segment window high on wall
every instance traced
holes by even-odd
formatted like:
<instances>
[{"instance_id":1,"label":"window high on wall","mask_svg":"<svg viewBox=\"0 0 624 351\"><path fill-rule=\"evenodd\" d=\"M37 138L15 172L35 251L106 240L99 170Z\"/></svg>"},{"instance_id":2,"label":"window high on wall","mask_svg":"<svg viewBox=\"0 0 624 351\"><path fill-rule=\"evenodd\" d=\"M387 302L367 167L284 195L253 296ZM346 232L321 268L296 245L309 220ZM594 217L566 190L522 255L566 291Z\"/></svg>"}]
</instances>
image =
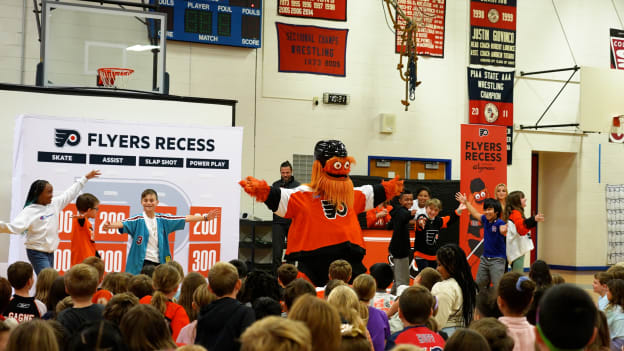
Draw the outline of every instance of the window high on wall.
<instances>
[{"instance_id":1,"label":"window high on wall","mask_svg":"<svg viewBox=\"0 0 624 351\"><path fill-rule=\"evenodd\" d=\"M303 155L293 154L293 174L295 179L302 184L310 182L311 178L312 168L314 160L314 155Z\"/></svg>"}]
</instances>

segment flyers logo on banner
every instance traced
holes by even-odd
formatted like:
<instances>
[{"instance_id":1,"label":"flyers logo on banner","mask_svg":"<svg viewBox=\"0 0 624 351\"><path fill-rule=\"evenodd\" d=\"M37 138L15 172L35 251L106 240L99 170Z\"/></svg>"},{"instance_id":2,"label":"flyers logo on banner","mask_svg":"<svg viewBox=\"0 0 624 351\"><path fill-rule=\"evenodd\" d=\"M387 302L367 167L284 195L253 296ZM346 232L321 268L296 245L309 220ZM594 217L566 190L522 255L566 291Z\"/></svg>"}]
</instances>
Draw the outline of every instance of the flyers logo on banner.
<instances>
[{"instance_id":1,"label":"flyers logo on banner","mask_svg":"<svg viewBox=\"0 0 624 351\"><path fill-rule=\"evenodd\" d=\"M496 184L506 183L506 158L507 154L506 145L506 128L502 126L489 126L462 124L461 129L461 160L460 191L467 195L468 201L482 214L484 200L494 196ZM460 221L459 244L466 254L474 276L478 269L480 257L483 251L483 229L479 220L474 219L468 214L462 214Z\"/></svg>"}]
</instances>

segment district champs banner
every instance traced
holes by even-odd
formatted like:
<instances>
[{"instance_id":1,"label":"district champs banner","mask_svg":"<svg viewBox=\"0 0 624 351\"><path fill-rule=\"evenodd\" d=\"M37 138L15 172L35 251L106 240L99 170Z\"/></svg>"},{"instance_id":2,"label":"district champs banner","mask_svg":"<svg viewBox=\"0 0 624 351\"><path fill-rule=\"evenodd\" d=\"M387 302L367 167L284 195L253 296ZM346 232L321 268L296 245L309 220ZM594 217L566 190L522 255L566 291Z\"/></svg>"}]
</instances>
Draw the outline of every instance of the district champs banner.
<instances>
[{"instance_id":1,"label":"district champs banner","mask_svg":"<svg viewBox=\"0 0 624 351\"><path fill-rule=\"evenodd\" d=\"M308 26L294 25L276 22L278 38L278 45L279 49L278 58L278 70L281 72L290 72L309 73L336 76L346 76L346 71L345 65L346 61L346 44L348 29L336 29L313 26Z\"/></svg>"},{"instance_id":2,"label":"district champs banner","mask_svg":"<svg viewBox=\"0 0 624 351\"><path fill-rule=\"evenodd\" d=\"M515 67L516 23L516 0L498 0L495 5L489 0L471 0L470 5L470 11L471 15L470 24L471 28L470 33L470 64L489 65L509 67Z\"/></svg>"},{"instance_id":3,"label":"district champs banner","mask_svg":"<svg viewBox=\"0 0 624 351\"><path fill-rule=\"evenodd\" d=\"M21 116L16 119L11 214L12 219L21 211L30 185L35 179L45 179L53 185L55 196L60 194L91 169L101 169L101 177L89 180L82 191L94 194L100 201L98 214L93 223L96 247L105 263L105 272L124 271L128 252L132 239L128 234L120 235L114 230L104 231L102 226L105 221L112 222L142 214L141 192L150 187L158 192L160 204L157 212L184 216L188 214L201 215L217 208L221 209L221 215L208 222L187 223L185 228L169 235L173 259L181 264L186 271L196 271L205 275L216 261L238 258L239 204L240 189L237 183L241 173L242 129L236 128L127 123L118 121L36 116ZM70 204L60 213L59 228L60 244L55 253L55 269L64 272L70 268L71 256L70 244L72 227L72 216L76 214L75 204ZM27 261L23 235L11 235L9 262L20 260Z\"/></svg>"},{"instance_id":4,"label":"district champs banner","mask_svg":"<svg viewBox=\"0 0 624 351\"><path fill-rule=\"evenodd\" d=\"M506 182L507 176L506 158L507 154L506 145L506 128L502 126L463 124L461 128L461 160L460 191L467 195L468 200L479 212L483 213L483 203L485 199L494 197L496 185ZM480 258L483 251L483 229L480 221L467 214L462 214L460 219L459 244L466 254L474 276L476 276Z\"/></svg>"}]
</instances>

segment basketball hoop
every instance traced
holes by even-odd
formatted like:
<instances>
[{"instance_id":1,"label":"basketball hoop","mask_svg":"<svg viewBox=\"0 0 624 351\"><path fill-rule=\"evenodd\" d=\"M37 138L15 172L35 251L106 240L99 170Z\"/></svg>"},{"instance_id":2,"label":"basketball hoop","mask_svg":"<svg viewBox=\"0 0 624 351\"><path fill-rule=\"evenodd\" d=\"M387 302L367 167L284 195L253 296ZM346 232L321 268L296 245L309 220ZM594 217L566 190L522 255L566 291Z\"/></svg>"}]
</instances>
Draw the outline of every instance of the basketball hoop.
<instances>
[{"instance_id":1,"label":"basketball hoop","mask_svg":"<svg viewBox=\"0 0 624 351\"><path fill-rule=\"evenodd\" d=\"M134 71L133 69L123 68L98 68L98 85L101 85L107 88L125 88L130 76Z\"/></svg>"}]
</instances>

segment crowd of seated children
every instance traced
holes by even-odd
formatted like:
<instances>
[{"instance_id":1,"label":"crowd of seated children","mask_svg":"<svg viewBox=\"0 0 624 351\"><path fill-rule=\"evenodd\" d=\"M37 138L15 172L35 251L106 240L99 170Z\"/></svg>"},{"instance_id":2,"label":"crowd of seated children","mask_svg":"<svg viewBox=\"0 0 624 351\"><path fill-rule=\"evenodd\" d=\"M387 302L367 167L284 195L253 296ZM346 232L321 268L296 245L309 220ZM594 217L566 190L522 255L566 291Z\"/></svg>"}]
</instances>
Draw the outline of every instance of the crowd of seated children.
<instances>
[{"instance_id":1,"label":"crowd of seated children","mask_svg":"<svg viewBox=\"0 0 624 351\"><path fill-rule=\"evenodd\" d=\"M230 263L218 262L210 269L207 281L201 274L190 272L183 278L175 264L162 264L155 267L152 278L146 275L109 274L102 280L98 268L103 266L101 260L94 257L86 259L90 264L76 264L61 277L52 269L42 270L38 291L46 303L37 303L28 290L34 287L32 265L17 261L8 268L9 279L0 278L0 309L4 309L0 327L0 351L29 349L70 350L106 349L111 350L139 350L172 349L186 345L182 350L309 350L352 351L408 350L411 346L428 350L490 350L494 351L580 349L603 351L621 348L624 338L624 268L612 267L607 272L596 274L595 289L600 296L603 290L596 289L596 285L606 285L607 306L602 314L586 292L570 284L553 285L548 266L544 261L535 262L528 276L513 272L505 273L495 288L476 293L476 284L470 280L465 256L456 245L445 245L438 252L438 268L421 270L412 287L403 287L399 298L387 294L393 271L384 262L371 266L370 273L352 277L350 265L342 260L332 263L331 279L324 289L324 298L319 298L313 285L305 279L293 279L282 290L278 277L259 271L250 272L245 283L239 278L238 269ZM25 298L37 307L50 306L49 321L39 319L45 315L22 318L19 324L7 316L12 305ZM450 334L438 330L436 309L445 308L446 321L457 320ZM387 310L401 321L400 328L391 333L387 313L375 307L374 298L379 298L380 306L393 302ZM535 308L534 325L529 324L531 302L540 288L543 295ZM108 291L110 298L94 304L93 295L102 290ZM286 265L282 271L296 277L296 268ZM97 288L101 281L111 290ZM471 305L476 307L472 314L465 310Z\"/></svg>"}]
</instances>

